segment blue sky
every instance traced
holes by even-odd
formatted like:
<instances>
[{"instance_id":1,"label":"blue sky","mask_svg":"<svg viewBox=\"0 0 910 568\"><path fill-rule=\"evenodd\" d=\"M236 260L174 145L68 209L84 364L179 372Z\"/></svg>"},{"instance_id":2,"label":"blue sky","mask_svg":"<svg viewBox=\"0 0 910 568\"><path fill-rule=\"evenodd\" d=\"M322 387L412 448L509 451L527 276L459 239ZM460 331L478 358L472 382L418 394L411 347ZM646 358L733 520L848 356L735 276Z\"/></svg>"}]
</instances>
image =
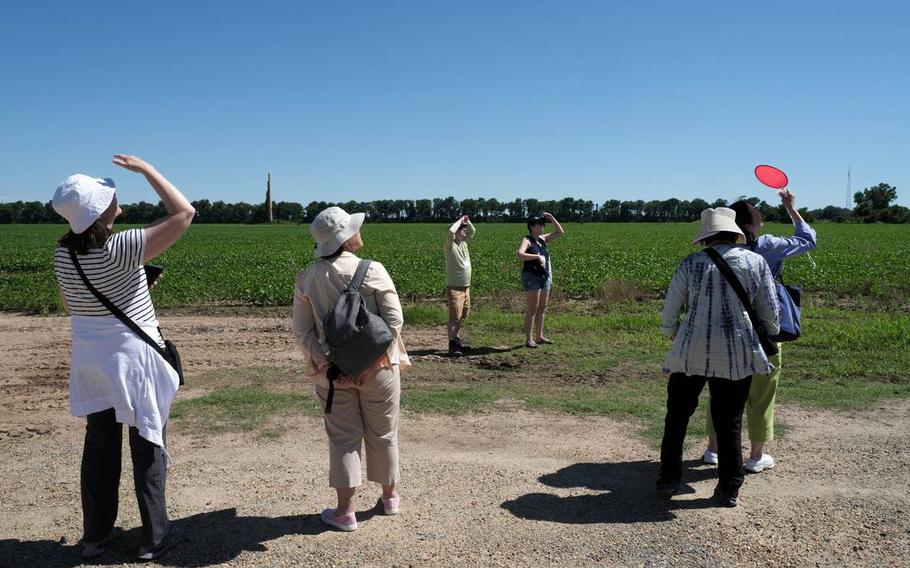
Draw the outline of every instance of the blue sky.
<instances>
[{"instance_id":1,"label":"blue sky","mask_svg":"<svg viewBox=\"0 0 910 568\"><path fill-rule=\"evenodd\" d=\"M111 153L133 153L148 159L193 199L262 201L267 171L272 174L275 199L291 201L440 197L557 198L572 196L602 202L608 199L733 198L742 194L773 198L751 175L756 163L770 163L786 169L800 206L845 205L849 164L854 191L883 181L898 187L899 203L910 206L910 72L904 31L910 10L901 2L788 2L737 3L565 1L554 2L211 2L19 2L5 5L0 36L0 201L49 199L57 182L75 171L116 179L122 202L157 199L141 178L110 165Z\"/></svg>"}]
</instances>

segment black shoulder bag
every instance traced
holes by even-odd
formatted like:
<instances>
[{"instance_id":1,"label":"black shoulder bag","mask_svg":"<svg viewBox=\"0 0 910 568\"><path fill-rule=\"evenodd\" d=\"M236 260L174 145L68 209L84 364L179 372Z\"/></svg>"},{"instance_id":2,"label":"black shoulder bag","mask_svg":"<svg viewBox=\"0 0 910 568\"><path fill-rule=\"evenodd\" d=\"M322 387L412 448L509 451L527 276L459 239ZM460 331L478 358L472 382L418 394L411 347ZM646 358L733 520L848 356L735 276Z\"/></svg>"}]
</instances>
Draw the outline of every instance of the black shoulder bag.
<instances>
[{"instance_id":1,"label":"black shoulder bag","mask_svg":"<svg viewBox=\"0 0 910 568\"><path fill-rule=\"evenodd\" d=\"M128 317L107 298L96 289L89 281L77 259L75 252L69 248L70 257L81 278L90 292L114 315L125 325L157 352L165 361L169 363L179 376L179 384L184 385L184 374L180 357L176 347L170 340L164 340L165 347L163 348L138 325Z\"/></svg>"},{"instance_id":2,"label":"black shoulder bag","mask_svg":"<svg viewBox=\"0 0 910 568\"><path fill-rule=\"evenodd\" d=\"M746 310L751 323L757 334L762 348L767 356L772 356L778 353L778 348L776 343L769 338L761 322L758 318L742 284L729 265L717 251L710 247L705 247L705 251L731 286Z\"/></svg>"}]
</instances>

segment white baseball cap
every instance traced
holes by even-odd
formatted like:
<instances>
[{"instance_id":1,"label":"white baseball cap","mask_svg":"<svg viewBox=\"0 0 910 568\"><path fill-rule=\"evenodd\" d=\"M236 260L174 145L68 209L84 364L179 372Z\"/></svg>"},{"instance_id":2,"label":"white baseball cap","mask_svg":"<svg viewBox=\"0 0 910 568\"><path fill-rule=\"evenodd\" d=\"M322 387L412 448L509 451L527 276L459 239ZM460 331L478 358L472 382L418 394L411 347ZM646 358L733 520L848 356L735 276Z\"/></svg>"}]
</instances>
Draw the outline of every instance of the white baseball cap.
<instances>
[{"instance_id":1,"label":"white baseball cap","mask_svg":"<svg viewBox=\"0 0 910 568\"><path fill-rule=\"evenodd\" d=\"M53 209L68 221L73 233L80 234L89 228L111 204L115 193L115 185L113 180L109 178L96 178L82 174L74 174L65 179L56 189L52 202Z\"/></svg>"},{"instance_id":2,"label":"white baseball cap","mask_svg":"<svg viewBox=\"0 0 910 568\"><path fill-rule=\"evenodd\" d=\"M316 248L313 254L317 257L324 257L332 254L338 250L341 246L345 242L359 231L365 217L364 213L349 214L339 207L334 206L325 209L318 214L310 225L309 229L316 242Z\"/></svg>"},{"instance_id":3,"label":"white baseball cap","mask_svg":"<svg viewBox=\"0 0 910 568\"><path fill-rule=\"evenodd\" d=\"M702 211L701 216L701 225L698 234L692 242L693 245L698 243L720 232L729 232L738 234L736 242L743 245L746 241L744 233L735 222L736 212L732 209L725 207L719 207L717 208L709 208Z\"/></svg>"}]
</instances>

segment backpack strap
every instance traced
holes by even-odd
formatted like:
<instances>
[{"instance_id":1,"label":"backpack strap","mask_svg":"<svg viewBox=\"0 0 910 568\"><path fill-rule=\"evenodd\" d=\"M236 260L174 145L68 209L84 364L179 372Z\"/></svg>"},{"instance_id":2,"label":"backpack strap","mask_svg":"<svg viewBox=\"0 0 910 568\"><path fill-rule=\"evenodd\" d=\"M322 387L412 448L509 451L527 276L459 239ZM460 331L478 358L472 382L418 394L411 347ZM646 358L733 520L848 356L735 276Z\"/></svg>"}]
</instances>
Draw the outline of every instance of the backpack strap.
<instances>
[{"instance_id":1,"label":"backpack strap","mask_svg":"<svg viewBox=\"0 0 910 568\"><path fill-rule=\"evenodd\" d=\"M358 290L361 287L366 274L372 261L367 259L360 260L350 283L346 289Z\"/></svg>"}]
</instances>

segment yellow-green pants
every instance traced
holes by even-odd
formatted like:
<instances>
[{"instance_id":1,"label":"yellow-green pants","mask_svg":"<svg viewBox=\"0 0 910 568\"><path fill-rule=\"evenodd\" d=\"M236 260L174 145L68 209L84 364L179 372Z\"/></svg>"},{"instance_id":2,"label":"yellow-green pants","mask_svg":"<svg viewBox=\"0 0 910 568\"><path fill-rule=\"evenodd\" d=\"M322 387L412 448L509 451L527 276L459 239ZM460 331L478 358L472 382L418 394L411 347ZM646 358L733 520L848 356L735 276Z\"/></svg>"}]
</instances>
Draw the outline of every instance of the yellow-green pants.
<instances>
[{"instance_id":1,"label":"yellow-green pants","mask_svg":"<svg viewBox=\"0 0 910 568\"><path fill-rule=\"evenodd\" d=\"M780 344L778 344L778 353L768 358L772 368L770 375L753 375L749 393L745 407L746 421L748 429L749 440L755 442L768 442L774 440L774 416L775 398L781 371L781 353ZM710 411L706 414L706 426L709 436L715 433ZM705 407L710 409L710 403Z\"/></svg>"}]
</instances>

